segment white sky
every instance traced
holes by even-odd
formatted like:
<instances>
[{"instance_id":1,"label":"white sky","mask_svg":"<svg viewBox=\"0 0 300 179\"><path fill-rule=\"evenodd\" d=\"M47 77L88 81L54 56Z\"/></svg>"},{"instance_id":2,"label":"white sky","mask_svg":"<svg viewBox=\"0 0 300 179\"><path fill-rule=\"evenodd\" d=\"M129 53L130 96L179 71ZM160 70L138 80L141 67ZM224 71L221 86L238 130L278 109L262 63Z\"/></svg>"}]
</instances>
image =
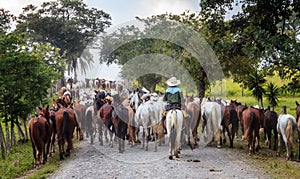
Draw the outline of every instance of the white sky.
<instances>
[{"instance_id":1,"label":"white sky","mask_svg":"<svg viewBox=\"0 0 300 179\"><path fill-rule=\"evenodd\" d=\"M168 12L168 13L179 14L187 10L191 12L195 12L199 11L199 0L83 0L88 6L90 8L95 7L93 8L101 9L105 12L111 15L112 19L112 27L135 19L136 16L143 18ZM79 79L89 78L102 77L113 80L117 78L117 76L119 69L116 65L112 65L108 67L104 65L99 66L98 61L96 61L93 68L87 75L80 75ZM22 8L30 4L34 5L39 6L44 2L50 0L0 0L0 7L10 11L13 14L17 16L22 13Z\"/></svg>"}]
</instances>

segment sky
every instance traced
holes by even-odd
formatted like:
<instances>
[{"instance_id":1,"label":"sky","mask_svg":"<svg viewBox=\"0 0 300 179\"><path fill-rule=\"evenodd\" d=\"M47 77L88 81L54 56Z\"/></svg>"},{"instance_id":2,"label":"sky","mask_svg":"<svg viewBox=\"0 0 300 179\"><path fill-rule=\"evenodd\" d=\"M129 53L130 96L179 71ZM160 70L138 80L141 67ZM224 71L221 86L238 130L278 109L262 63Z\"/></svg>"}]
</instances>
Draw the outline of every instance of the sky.
<instances>
[{"instance_id":1,"label":"sky","mask_svg":"<svg viewBox=\"0 0 300 179\"><path fill-rule=\"evenodd\" d=\"M149 17L155 15L166 13L180 14L187 10L190 12L198 12L200 8L199 7L199 0L82 0L90 8L94 7L95 8L100 9L107 13L111 15L112 21L112 28L119 25L135 19L136 16L143 18ZM120 70L117 65L111 65L108 67L105 65L99 65L97 61L93 66L93 68L89 71L87 75L80 75L79 80L86 78L91 78L96 76L105 78L111 80L116 80L118 77L118 73ZM13 14L17 16L22 13L22 8L30 4L34 5L39 6L44 2L50 0L0 0L0 7L10 11Z\"/></svg>"}]
</instances>

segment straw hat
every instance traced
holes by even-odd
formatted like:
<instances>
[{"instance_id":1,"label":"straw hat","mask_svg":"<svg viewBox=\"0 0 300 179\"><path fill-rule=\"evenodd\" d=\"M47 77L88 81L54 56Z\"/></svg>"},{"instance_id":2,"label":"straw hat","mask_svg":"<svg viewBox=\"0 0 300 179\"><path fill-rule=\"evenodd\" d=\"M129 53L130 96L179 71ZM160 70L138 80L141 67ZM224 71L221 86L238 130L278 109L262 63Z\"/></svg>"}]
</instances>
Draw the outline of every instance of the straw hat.
<instances>
[{"instance_id":1,"label":"straw hat","mask_svg":"<svg viewBox=\"0 0 300 179\"><path fill-rule=\"evenodd\" d=\"M166 81L167 85L170 86L178 86L180 84L180 80L176 80L178 79L176 77L172 77Z\"/></svg>"}]
</instances>

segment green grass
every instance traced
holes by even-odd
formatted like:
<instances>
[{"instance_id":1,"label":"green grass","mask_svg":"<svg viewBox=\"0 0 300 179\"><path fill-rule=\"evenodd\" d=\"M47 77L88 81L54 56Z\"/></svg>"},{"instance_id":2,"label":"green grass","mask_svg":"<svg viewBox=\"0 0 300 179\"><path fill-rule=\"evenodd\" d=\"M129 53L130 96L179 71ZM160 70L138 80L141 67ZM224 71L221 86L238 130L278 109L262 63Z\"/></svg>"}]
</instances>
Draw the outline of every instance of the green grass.
<instances>
[{"instance_id":1,"label":"green grass","mask_svg":"<svg viewBox=\"0 0 300 179\"><path fill-rule=\"evenodd\" d=\"M0 178L15 178L25 172L31 169L33 165L33 160L31 144L27 142L14 147L13 147L10 154L7 154L7 156L6 160L2 160L0 163Z\"/></svg>"}]
</instances>

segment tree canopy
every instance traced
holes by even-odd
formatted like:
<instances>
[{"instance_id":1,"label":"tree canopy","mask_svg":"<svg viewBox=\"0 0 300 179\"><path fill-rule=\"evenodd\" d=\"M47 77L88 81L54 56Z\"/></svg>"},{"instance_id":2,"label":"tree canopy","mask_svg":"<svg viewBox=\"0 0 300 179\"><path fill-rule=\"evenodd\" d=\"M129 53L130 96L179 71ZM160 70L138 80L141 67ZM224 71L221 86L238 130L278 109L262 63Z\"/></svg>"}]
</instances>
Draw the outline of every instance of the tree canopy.
<instances>
[{"instance_id":1,"label":"tree canopy","mask_svg":"<svg viewBox=\"0 0 300 179\"><path fill-rule=\"evenodd\" d=\"M75 72L75 81L77 77L77 71L80 63L82 72L85 72L93 60L91 55L84 55L80 58L85 49L97 34L102 33L106 27L111 26L110 19L111 19L110 15L101 10L93 8L88 8L86 4L81 0L54 0L56 1L44 2L39 8L32 5L25 6L23 13L18 18L17 32L21 33L26 32L30 34L34 41L39 42L49 43L53 46L61 49L61 56L64 52L66 55L68 72ZM62 70L62 75L65 73Z\"/></svg>"}]
</instances>

